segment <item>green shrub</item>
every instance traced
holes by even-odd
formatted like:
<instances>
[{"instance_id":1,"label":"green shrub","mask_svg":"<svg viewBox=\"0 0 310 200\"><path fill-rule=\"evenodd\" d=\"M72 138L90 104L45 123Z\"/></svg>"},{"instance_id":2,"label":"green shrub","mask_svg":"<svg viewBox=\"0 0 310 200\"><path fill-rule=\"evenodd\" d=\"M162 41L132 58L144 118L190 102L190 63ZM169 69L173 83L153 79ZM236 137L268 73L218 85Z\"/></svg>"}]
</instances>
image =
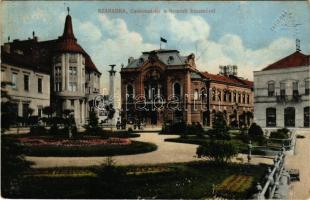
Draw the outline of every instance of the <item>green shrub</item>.
<instances>
[{"instance_id":1,"label":"green shrub","mask_svg":"<svg viewBox=\"0 0 310 200\"><path fill-rule=\"evenodd\" d=\"M218 163L224 163L228 162L232 158L238 154L238 150L237 146L233 143L225 141L212 141L210 142L209 142L204 145L200 145L197 149L196 153L198 157L205 157Z\"/></svg>"},{"instance_id":2,"label":"green shrub","mask_svg":"<svg viewBox=\"0 0 310 200\"><path fill-rule=\"evenodd\" d=\"M284 128L283 129L279 129L276 131L271 132L270 134L270 138L283 139L288 139L289 137L289 133L290 131L288 129Z\"/></svg>"},{"instance_id":3,"label":"green shrub","mask_svg":"<svg viewBox=\"0 0 310 200\"><path fill-rule=\"evenodd\" d=\"M208 131L209 136L214 139L227 140L231 139L230 135L229 134L229 128L226 121L223 113L222 112L218 112L214 114L213 122L213 126L212 129Z\"/></svg>"},{"instance_id":4,"label":"green shrub","mask_svg":"<svg viewBox=\"0 0 310 200\"><path fill-rule=\"evenodd\" d=\"M30 129L30 134L33 135L46 135L48 133L45 127L43 126L32 126Z\"/></svg>"},{"instance_id":5,"label":"green shrub","mask_svg":"<svg viewBox=\"0 0 310 200\"><path fill-rule=\"evenodd\" d=\"M60 130L58 126L55 124L53 124L50 128L48 132L49 134L54 135L59 135L60 134Z\"/></svg>"},{"instance_id":6,"label":"green shrub","mask_svg":"<svg viewBox=\"0 0 310 200\"><path fill-rule=\"evenodd\" d=\"M266 139L265 138L264 133L261 127L255 123L253 123L250 127L248 131L249 138L252 140L257 141L260 145L264 143Z\"/></svg>"},{"instance_id":7,"label":"green shrub","mask_svg":"<svg viewBox=\"0 0 310 200\"><path fill-rule=\"evenodd\" d=\"M1 195L5 198L16 198L16 196L20 195L20 189L23 185L22 178L23 180L23 173L28 170L33 163L25 160L23 153L26 149L21 145L14 139L7 137L3 136L1 139L1 162L2 160L1 169Z\"/></svg>"}]
</instances>

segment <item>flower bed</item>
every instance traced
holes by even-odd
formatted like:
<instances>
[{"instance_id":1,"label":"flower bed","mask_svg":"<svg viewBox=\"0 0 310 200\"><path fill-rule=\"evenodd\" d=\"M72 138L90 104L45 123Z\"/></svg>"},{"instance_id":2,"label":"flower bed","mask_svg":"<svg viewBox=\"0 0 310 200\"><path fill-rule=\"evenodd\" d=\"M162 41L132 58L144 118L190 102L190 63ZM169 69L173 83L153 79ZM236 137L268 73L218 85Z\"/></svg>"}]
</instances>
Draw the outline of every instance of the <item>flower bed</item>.
<instances>
[{"instance_id":1,"label":"flower bed","mask_svg":"<svg viewBox=\"0 0 310 200\"><path fill-rule=\"evenodd\" d=\"M17 140L27 146L52 146L73 147L87 146L106 145L129 145L131 144L131 140L124 138L115 138L103 139L99 138L79 139L75 139L69 140L71 139L60 139L40 138L31 138L26 137L22 138L18 138Z\"/></svg>"},{"instance_id":2,"label":"flower bed","mask_svg":"<svg viewBox=\"0 0 310 200\"><path fill-rule=\"evenodd\" d=\"M30 137L20 137L14 138L24 146L24 154L30 156L74 156L105 156L126 155L144 153L154 151L158 148L155 144L143 142L136 141L132 141L127 138L123 138L113 137L106 139L104 138L91 136L87 137L71 139L55 137L32 136Z\"/></svg>"}]
</instances>

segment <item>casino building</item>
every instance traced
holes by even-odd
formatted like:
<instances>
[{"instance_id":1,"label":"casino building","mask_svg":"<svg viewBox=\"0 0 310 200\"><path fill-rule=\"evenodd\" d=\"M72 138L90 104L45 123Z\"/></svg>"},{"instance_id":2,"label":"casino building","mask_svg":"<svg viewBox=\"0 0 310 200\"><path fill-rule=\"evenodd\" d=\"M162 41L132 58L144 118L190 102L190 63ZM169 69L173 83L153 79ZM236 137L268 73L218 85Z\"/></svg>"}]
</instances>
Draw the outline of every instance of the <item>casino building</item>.
<instances>
[{"instance_id":1,"label":"casino building","mask_svg":"<svg viewBox=\"0 0 310 200\"><path fill-rule=\"evenodd\" d=\"M8 90L14 104L14 112L19 116L26 116L30 107L34 112L31 114L41 117L43 107L50 106L56 108L57 115L61 115L64 109L74 109L74 117L77 124L80 125L85 123L92 105L92 100L95 95L99 93L101 73L98 70L87 53L78 43L73 31L72 20L68 10L68 15L66 16L63 34L56 39L44 41L38 41L38 38L33 31L33 37L26 40L19 40L17 39L12 42L9 41L1 46L1 81L11 82L13 85Z\"/></svg>"},{"instance_id":2,"label":"casino building","mask_svg":"<svg viewBox=\"0 0 310 200\"><path fill-rule=\"evenodd\" d=\"M159 49L147 52L143 52L141 56L137 59L129 57L127 66L121 69L121 90L122 112L122 119L129 121L133 121L138 119L148 125L156 125L160 126L164 120L172 122L185 122L189 124L198 122L206 126L212 126L212 119L213 115L216 111L220 111L224 113L228 123L235 121L237 127L242 118L243 123L250 123L251 115L253 108L253 83L237 76L236 69L234 74L230 73L230 68L226 66L222 73L217 75L199 71L196 66L194 53L186 56L181 56L178 50Z\"/></svg>"}]
</instances>

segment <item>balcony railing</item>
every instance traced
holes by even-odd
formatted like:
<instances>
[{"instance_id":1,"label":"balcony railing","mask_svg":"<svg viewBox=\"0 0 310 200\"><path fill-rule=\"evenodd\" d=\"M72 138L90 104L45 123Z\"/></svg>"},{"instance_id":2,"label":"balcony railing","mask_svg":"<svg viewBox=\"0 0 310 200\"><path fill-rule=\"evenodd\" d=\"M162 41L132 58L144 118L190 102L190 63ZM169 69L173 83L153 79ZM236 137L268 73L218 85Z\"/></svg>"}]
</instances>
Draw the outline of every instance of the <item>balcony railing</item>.
<instances>
[{"instance_id":1,"label":"balcony railing","mask_svg":"<svg viewBox=\"0 0 310 200\"><path fill-rule=\"evenodd\" d=\"M292 95L280 95L276 96L277 102L280 103L295 102L300 102L301 100L301 95L299 94L296 94Z\"/></svg>"}]
</instances>

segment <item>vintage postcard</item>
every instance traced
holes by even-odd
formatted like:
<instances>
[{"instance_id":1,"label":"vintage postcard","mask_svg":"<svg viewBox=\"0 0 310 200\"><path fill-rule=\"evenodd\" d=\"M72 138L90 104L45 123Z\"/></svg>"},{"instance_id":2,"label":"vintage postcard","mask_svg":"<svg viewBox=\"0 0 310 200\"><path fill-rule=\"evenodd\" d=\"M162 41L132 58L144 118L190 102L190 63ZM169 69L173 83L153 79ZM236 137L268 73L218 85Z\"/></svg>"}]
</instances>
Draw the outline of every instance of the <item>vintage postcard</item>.
<instances>
[{"instance_id":1,"label":"vintage postcard","mask_svg":"<svg viewBox=\"0 0 310 200\"><path fill-rule=\"evenodd\" d=\"M310 7L308 1L12 1L1 1L1 198L62 199L310 199Z\"/></svg>"}]
</instances>

